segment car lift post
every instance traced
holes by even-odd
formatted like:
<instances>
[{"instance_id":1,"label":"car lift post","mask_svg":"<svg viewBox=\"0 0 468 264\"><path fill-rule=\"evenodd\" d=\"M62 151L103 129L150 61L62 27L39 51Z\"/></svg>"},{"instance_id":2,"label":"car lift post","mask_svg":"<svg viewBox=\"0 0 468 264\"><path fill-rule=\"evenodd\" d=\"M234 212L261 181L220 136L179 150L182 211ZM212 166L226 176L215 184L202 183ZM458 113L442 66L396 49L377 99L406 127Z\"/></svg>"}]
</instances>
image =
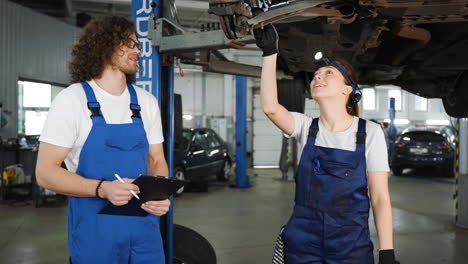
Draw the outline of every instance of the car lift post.
<instances>
[{"instance_id":1,"label":"car lift post","mask_svg":"<svg viewBox=\"0 0 468 264\"><path fill-rule=\"evenodd\" d=\"M456 151L458 151L459 157L456 163L456 169L459 171L455 171L456 177L456 186L454 197L456 205L456 210L455 214L456 218L456 226L463 228L468 228L468 118L461 118L457 120L457 142Z\"/></svg>"},{"instance_id":2,"label":"car lift post","mask_svg":"<svg viewBox=\"0 0 468 264\"><path fill-rule=\"evenodd\" d=\"M161 111L161 119L167 122L162 124L165 129L165 151L169 169L169 177L173 177L173 120L174 98L174 73L173 66L162 66L162 58L157 47L153 46L151 41L148 37L148 22L153 16L157 18L161 17L162 4L162 0L132 0L132 19L135 23L138 41L142 44L142 49L139 62L141 69L136 75L136 85L149 91L157 98ZM166 215L160 218L160 226L166 259L166 263L172 263L173 255L173 208L172 204L170 210ZM173 201L173 197L170 197L171 205ZM166 119L164 115L168 115Z\"/></svg>"},{"instance_id":3,"label":"car lift post","mask_svg":"<svg viewBox=\"0 0 468 264\"><path fill-rule=\"evenodd\" d=\"M247 97L247 78L244 76L236 76L236 163L235 172L236 176L235 183L235 187L242 188L246 188L251 186L251 185L247 176L247 150L246 146L247 140L247 103L246 105Z\"/></svg>"}]
</instances>

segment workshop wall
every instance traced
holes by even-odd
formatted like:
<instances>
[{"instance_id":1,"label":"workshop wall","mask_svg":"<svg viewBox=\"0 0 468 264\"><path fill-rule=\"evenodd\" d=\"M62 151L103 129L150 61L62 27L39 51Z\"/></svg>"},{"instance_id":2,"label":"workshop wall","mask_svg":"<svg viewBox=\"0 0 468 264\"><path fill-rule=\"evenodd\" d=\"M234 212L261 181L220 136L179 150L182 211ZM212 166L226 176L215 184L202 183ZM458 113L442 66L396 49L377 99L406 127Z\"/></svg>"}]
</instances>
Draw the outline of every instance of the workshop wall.
<instances>
[{"instance_id":1,"label":"workshop wall","mask_svg":"<svg viewBox=\"0 0 468 264\"><path fill-rule=\"evenodd\" d=\"M443 107L442 100L437 98L427 100L427 111L417 111L415 103L415 98L418 96L401 89L402 101L402 111L395 111L395 118L400 119L407 119L411 121L423 121L431 119L434 120L450 120ZM368 111L361 111L363 117L369 119L377 119L379 120L389 118L389 112L388 108L389 106L388 89L400 89L399 87L393 86L379 86L375 87L376 99L376 110ZM361 101L361 110L362 108L362 99Z\"/></svg>"},{"instance_id":2,"label":"workshop wall","mask_svg":"<svg viewBox=\"0 0 468 264\"><path fill-rule=\"evenodd\" d=\"M4 128L0 129L0 136L4 138L13 138L17 136L17 111L18 105L17 92L18 94L17 81L20 79L35 80L55 84L68 85L68 75L67 66L70 56L70 49L78 29L53 18L35 12L29 9L7 1L0 1L0 98L0 102L3 103L3 110L12 111L12 116L9 122Z\"/></svg>"}]
</instances>

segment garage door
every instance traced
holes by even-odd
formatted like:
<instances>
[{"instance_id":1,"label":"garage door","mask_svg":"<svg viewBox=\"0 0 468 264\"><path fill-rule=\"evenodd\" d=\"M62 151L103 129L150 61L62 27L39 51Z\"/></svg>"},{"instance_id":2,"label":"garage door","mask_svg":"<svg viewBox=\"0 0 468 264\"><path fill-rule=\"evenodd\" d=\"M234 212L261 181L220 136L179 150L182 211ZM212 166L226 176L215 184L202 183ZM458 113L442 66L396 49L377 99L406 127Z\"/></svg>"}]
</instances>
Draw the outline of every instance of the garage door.
<instances>
[{"instance_id":1,"label":"garage door","mask_svg":"<svg viewBox=\"0 0 468 264\"><path fill-rule=\"evenodd\" d=\"M266 117L262 110L260 102L260 94L254 95L253 110L253 167L278 167L279 160L281 151L282 135L281 131Z\"/></svg>"},{"instance_id":2,"label":"garage door","mask_svg":"<svg viewBox=\"0 0 468 264\"><path fill-rule=\"evenodd\" d=\"M281 152L282 138L282 133L265 115L262 110L260 102L260 94L254 95L253 110L253 166L258 168L265 167L278 167ZM318 116L319 113L318 106L313 100L306 100L305 109L306 113L313 116ZM301 151L299 147L298 152L299 156Z\"/></svg>"}]
</instances>

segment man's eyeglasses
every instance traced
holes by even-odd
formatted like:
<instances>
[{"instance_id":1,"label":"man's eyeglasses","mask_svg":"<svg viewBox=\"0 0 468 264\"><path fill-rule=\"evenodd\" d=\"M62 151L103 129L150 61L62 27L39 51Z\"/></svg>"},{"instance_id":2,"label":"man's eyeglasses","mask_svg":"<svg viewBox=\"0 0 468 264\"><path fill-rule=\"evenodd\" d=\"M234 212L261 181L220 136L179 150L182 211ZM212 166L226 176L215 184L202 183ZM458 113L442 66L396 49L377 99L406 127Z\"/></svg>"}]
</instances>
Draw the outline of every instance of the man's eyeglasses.
<instances>
[{"instance_id":1,"label":"man's eyeglasses","mask_svg":"<svg viewBox=\"0 0 468 264\"><path fill-rule=\"evenodd\" d=\"M131 38L128 38L127 41L126 45L130 48L133 49L136 47L137 47L137 49L141 51L142 49L142 48L139 42L138 42Z\"/></svg>"}]
</instances>

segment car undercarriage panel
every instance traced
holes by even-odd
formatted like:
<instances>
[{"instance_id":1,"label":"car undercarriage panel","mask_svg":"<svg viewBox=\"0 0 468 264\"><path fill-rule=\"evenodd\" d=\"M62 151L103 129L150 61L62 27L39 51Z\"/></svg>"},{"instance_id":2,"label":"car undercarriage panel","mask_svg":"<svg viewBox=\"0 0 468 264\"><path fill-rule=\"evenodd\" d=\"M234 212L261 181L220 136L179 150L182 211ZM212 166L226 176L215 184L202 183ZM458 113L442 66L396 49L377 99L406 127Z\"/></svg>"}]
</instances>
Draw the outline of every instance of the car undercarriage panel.
<instances>
[{"instance_id":1,"label":"car undercarriage panel","mask_svg":"<svg viewBox=\"0 0 468 264\"><path fill-rule=\"evenodd\" d=\"M267 23L275 23L280 37L279 44L280 55L279 66L285 73L301 75L305 72L314 72L316 67L313 57L319 51L330 56L342 57L350 61L358 72L360 83L371 84L396 84L409 91L428 97L443 97L454 90L453 81L461 72L468 71L468 5L468 0L453 0L449 1L435 0L339 0L332 1L310 0L282 1L258 0L210 0L210 12L219 16L226 38L235 39L251 34L252 28ZM424 89L419 86L429 87Z\"/></svg>"}]
</instances>

